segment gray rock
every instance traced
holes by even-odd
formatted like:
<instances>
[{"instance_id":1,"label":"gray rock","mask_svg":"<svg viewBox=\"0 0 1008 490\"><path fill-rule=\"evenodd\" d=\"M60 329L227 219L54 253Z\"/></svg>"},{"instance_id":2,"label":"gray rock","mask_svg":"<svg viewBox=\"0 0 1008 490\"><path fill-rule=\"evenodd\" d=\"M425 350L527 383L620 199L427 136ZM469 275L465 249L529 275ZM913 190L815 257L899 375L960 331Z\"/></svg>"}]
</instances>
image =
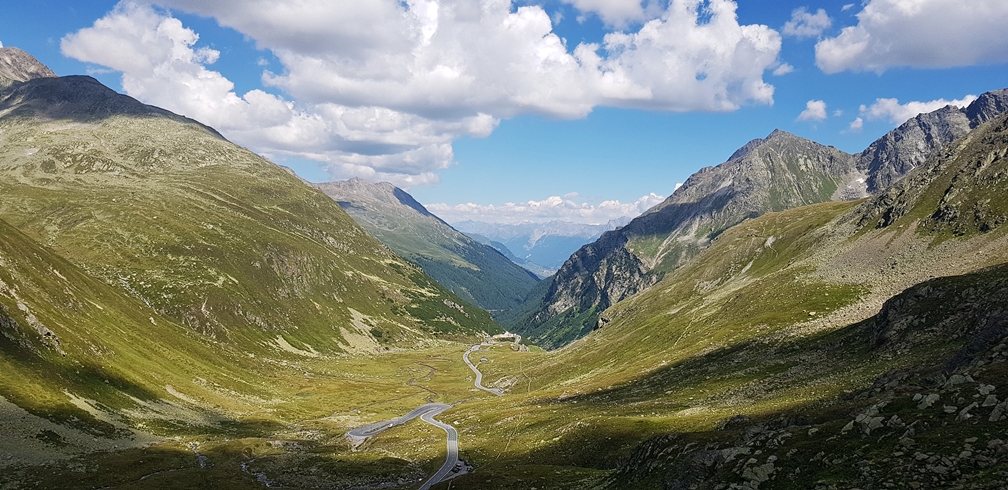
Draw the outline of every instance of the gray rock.
<instances>
[{"instance_id":1,"label":"gray rock","mask_svg":"<svg viewBox=\"0 0 1008 490\"><path fill-rule=\"evenodd\" d=\"M1003 401L995 406L988 420L991 422L995 422L1001 420L1004 416L1006 409L1008 409L1008 400Z\"/></svg>"},{"instance_id":2,"label":"gray rock","mask_svg":"<svg viewBox=\"0 0 1008 490\"><path fill-rule=\"evenodd\" d=\"M999 403L998 399L996 395L990 394L992 395L987 395L986 399L984 401L981 406L984 407L988 407L997 405Z\"/></svg>"},{"instance_id":3,"label":"gray rock","mask_svg":"<svg viewBox=\"0 0 1008 490\"><path fill-rule=\"evenodd\" d=\"M55 78L56 74L50 69L36 59L36 58L24 51L15 47L4 47L0 49L0 79L6 79L7 83L0 80L0 86L8 84L11 82L24 82L38 78Z\"/></svg>"},{"instance_id":4,"label":"gray rock","mask_svg":"<svg viewBox=\"0 0 1008 490\"><path fill-rule=\"evenodd\" d=\"M965 420L973 416L968 412L973 409L980 405L976 402L974 402L962 409L957 416L957 420Z\"/></svg>"},{"instance_id":5,"label":"gray rock","mask_svg":"<svg viewBox=\"0 0 1008 490\"><path fill-rule=\"evenodd\" d=\"M934 403L940 399L940 395L932 393L934 394L929 394L923 397L923 398L917 406L917 408L923 410L931 407Z\"/></svg>"},{"instance_id":6,"label":"gray rock","mask_svg":"<svg viewBox=\"0 0 1008 490\"><path fill-rule=\"evenodd\" d=\"M948 380L945 384L945 386L956 386L961 384L965 384L967 381L967 377L962 375L957 374L953 374Z\"/></svg>"}]
</instances>

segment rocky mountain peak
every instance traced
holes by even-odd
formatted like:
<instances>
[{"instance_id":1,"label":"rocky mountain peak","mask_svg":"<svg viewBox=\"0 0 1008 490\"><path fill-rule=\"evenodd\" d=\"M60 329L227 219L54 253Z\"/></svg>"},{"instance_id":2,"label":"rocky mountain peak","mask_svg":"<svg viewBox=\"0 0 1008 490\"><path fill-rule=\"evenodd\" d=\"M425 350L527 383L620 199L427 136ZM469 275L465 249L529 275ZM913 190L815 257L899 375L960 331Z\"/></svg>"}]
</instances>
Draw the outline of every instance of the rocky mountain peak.
<instances>
[{"instance_id":1,"label":"rocky mountain peak","mask_svg":"<svg viewBox=\"0 0 1008 490\"><path fill-rule=\"evenodd\" d=\"M31 55L21 49L14 47L0 47L0 83L5 79L10 82L23 82L38 78L54 78L57 76L54 72Z\"/></svg>"},{"instance_id":2,"label":"rocky mountain peak","mask_svg":"<svg viewBox=\"0 0 1008 490\"><path fill-rule=\"evenodd\" d=\"M728 161L734 160L740 158L744 156L756 148L765 141L763 138L757 138L750 141L738 149L729 157Z\"/></svg>"},{"instance_id":3,"label":"rocky mountain peak","mask_svg":"<svg viewBox=\"0 0 1008 490\"><path fill-rule=\"evenodd\" d=\"M974 128L984 123L1008 112L1008 88L1005 88L984 93L980 96L965 109L965 113L970 121L971 127Z\"/></svg>"}]
</instances>

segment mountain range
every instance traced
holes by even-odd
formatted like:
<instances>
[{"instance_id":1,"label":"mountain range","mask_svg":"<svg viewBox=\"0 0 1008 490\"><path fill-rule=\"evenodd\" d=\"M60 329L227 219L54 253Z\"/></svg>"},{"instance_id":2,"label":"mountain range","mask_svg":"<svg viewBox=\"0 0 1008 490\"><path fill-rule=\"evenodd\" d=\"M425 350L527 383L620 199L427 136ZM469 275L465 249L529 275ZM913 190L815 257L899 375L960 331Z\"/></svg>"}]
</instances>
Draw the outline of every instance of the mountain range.
<instances>
[{"instance_id":1,"label":"mountain range","mask_svg":"<svg viewBox=\"0 0 1008 490\"><path fill-rule=\"evenodd\" d=\"M948 107L914 117L885 135L856 156L777 130L765 138L752 140L734 153L725 163L698 171L668 198L618 230L605 233L600 238L576 251L554 276L543 298L529 298L538 305L526 305L527 315L512 326L547 347L559 347L597 328L599 314L611 305L644 290L697 254L723 231L743 221L770 212L818 202L856 199L879 193L943 147L984 122L1008 111L1008 89L986 92L966 108Z\"/></svg>"},{"instance_id":2,"label":"mountain range","mask_svg":"<svg viewBox=\"0 0 1008 490\"><path fill-rule=\"evenodd\" d=\"M515 264L495 249L471 239L432 214L406 192L388 183L374 184L361 179L316 184L315 187L331 197L361 226L400 256L418 265L431 277L463 299L492 313L516 308L539 280L536 276Z\"/></svg>"},{"instance_id":3,"label":"mountain range","mask_svg":"<svg viewBox=\"0 0 1008 490\"><path fill-rule=\"evenodd\" d=\"M746 145L719 166L700 170L659 206L577 250L551 280L538 281L494 251L452 229L395 186L352 181L320 185L336 199L200 123L116 93L87 76L56 77L27 53L0 47L0 428L0 488L538 488L542 489L1005 488L1008 482L1008 197L1008 118L1003 90L987 93L965 109L948 108L919 115L855 156L778 130ZM504 326L526 326L520 345L483 310L424 273L423 255L439 266L482 271L465 279L528 277L527 301L497 314ZM518 283L496 289L514 306ZM527 332L537 339L552 351L529 346ZM464 464L452 467L453 442ZM545 313L541 324L521 323Z\"/></svg>"},{"instance_id":4,"label":"mountain range","mask_svg":"<svg viewBox=\"0 0 1008 490\"><path fill-rule=\"evenodd\" d=\"M627 223L630 218L618 219L602 224L583 224L557 220L541 223L526 222L513 224L503 223L490 223L468 220L455 223L457 229L483 243L493 246L516 262L543 277L551 275L557 271L570 256L574 252L582 246L595 240L603 233L614 229Z\"/></svg>"}]
</instances>

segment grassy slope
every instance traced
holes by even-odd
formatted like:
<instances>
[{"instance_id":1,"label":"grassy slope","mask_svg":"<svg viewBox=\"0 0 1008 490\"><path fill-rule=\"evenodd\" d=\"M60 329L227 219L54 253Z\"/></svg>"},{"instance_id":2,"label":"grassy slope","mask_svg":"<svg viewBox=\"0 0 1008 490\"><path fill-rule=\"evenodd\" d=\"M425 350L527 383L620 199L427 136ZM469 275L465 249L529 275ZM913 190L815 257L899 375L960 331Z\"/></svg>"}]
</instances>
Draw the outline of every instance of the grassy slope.
<instances>
[{"instance_id":1,"label":"grassy slope","mask_svg":"<svg viewBox=\"0 0 1008 490\"><path fill-rule=\"evenodd\" d=\"M107 435L115 430L68 407L63 389L122 409L140 406L136 400L171 399L163 382L197 402L172 401L173 409L189 409L200 424L167 424L146 409L124 421L129 428L141 423L182 439L145 450L114 451L50 466L20 466L3 473L0 484L58 486L182 486L255 487L255 471L275 485L304 486L399 483L406 488L438 467L444 434L416 422L377 437L362 452L351 452L339 435L348 428L398 415L427 400L465 402L440 417L460 428L463 455L476 463L478 472L453 481L454 488L582 488L594 484L651 488L673 482L668 475L701 475L690 465L699 448L745 447L752 452L726 466L710 466L709 476L742 482L737 473L778 457L780 478L767 486L806 488L820 481L845 487L886 476L884 470L863 471L862 459L918 475L935 455L957 457L964 443L984 447L1005 430L1004 422L956 422L957 413L915 410L914 392L935 392L958 411L977 395L977 382L957 388L929 378L965 368L977 379L1008 393L1001 351L984 344L962 367L943 363L952 353L970 348L974 325L991 325L991 302L1004 305L1006 269L999 267L971 276L931 280L1008 262L1006 228L982 224L1002 222L996 202L976 220L951 219L939 209L976 209L974 196L1004 188L1005 120L1000 120L916 175L930 171L926 187L903 189L890 198L859 203L829 203L768 214L727 230L693 261L652 289L604 312L608 326L558 352L513 352L502 346L485 351L486 382L510 388L501 399L470 387L471 375L458 358L465 345L431 342L429 348L349 357L309 357L264 347L254 360L232 343L211 341L169 315L159 315L117 284L92 279L89 272L60 257L60 246L40 246L41 231L4 233L4 310L5 362L13 368L4 388L27 400L38 396L38 413L59 418L61 411L78 418L81 429ZM870 440L858 431L841 433L842 426L881 401L883 414L917 422L916 442L908 446L899 438L904 428L879 429ZM876 314L886 299L911 287L884 310L894 329L879 346ZM64 359L18 305L18 297L35 319L59 337ZM163 339L170 339L182 369L156 361ZM110 325L151 332L141 340L108 338ZM998 470L966 465L959 467L982 483L997 477ZM40 430L34 439L45 445L67 444L48 433ZM73 301L106 307L77 314ZM714 429L738 413L753 419ZM188 442L211 459L202 469ZM116 354L90 348L108 342ZM151 373L133 372L131 365L150 366ZM38 379L41 365L56 374ZM101 365L91 374L75 365ZM831 450L827 463L817 451Z\"/></svg>"},{"instance_id":2,"label":"grassy slope","mask_svg":"<svg viewBox=\"0 0 1008 490\"><path fill-rule=\"evenodd\" d=\"M463 303L369 236L330 199L252 153L235 146L197 124L154 115L112 116L94 120L50 119L25 115L33 106L24 103L0 120L3 141L0 216L95 276L124 289L166 316L217 340L253 345L274 341L279 334L299 348L331 353L356 348L347 334L364 343L413 342L434 332L469 332L496 328L485 312Z\"/></svg>"},{"instance_id":3,"label":"grassy slope","mask_svg":"<svg viewBox=\"0 0 1008 490\"><path fill-rule=\"evenodd\" d=\"M976 379L1004 391L1002 363L985 367L1004 331L992 338L960 366L944 364L974 338L973 327L987 323L956 312L965 305L996 317L1008 272L1003 266L973 275L934 280L1008 262L1006 228L977 225L976 214L958 213L967 220L939 221L947 207L976 209L975 202L984 202L983 223L1004 223L997 190L1005 185L1005 119L960 142L909 179L895 194L904 198L815 205L762 216L727 230L693 261L650 290L616 305L601 316L609 321L605 327L554 354L532 353L492 357L486 368L488 382L513 383L511 396L502 403L462 408L477 426L492 428L477 444L484 462L500 472L521 471L526 463L613 470L630 457L638 460L621 468L613 484L654 488L668 475L686 472L674 456L707 445L724 448L736 444L756 422L778 417L807 419L788 430L804 460L788 464L798 488L819 480L850 483L879 473L861 475L857 460L890 458L893 451L914 459L897 440L902 430L876 450L865 450L859 430L837 440L841 427L875 403L893 403L885 417L920 418L921 452L960 452L961 439L980 434L982 445L1005 425L983 423L990 407L968 425L953 425L937 413L916 411L913 395L927 389L940 393L959 413L974 396L978 384L952 389L928 379L936 372L970 369ZM874 347L876 315L885 300L908 288L905 298L925 297L925 311L909 309L892 314L892 319L914 327L897 347ZM813 464L812 480L793 474L822 449L835 452L840 468ZM737 413L754 419L726 433L712 429ZM679 433L675 442L638 445L643 439L663 433ZM873 226L889 205L902 211L882 228ZM548 482L553 469L543 468L529 476ZM820 438L794 434L812 429L830 431ZM719 478L743 480L729 468ZM509 452L501 453L498 440L508 440ZM918 463L900 460L900 472ZM964 471L984 473L964 463Z\"/></svg>"},{"instance_id":4,"label":"grassy slope","mask_svg":"<svg viewBox=\"0 0 1008 490\"><path fill-rule=\"evenodd\" d=\"M70 485L86 472L85 485L119 484L181 464L185 468L163 483L256 486L255 477L239 468L245 453L276 434L289 438L308 419L342 454L348 452L339 435L354 426L402 414L431 396L431 390L405 384L416 363L459 346L443 339L466 339L499 329L486 312L465 303L365 233L329 198L253 154L228 143L206 127L112 93L89 78L79 77L13 86L21 91L0 101L0 329L0 425L4 430L4 465L16 465L0 481L0 486L23 486L26 477L47 487ZM383 465L423 475L423 464L436 465L437 449L419 449ZM206 445L217 470L185 476L199 461L188 448L164 437L182 438ZM432 382L440 400L456 400L464 393L465 366L450 366L452 383ZM35 465L79 454L85 454L77 463L59 463L41 474ZM367 468L369 458L347 455L348 465ZM422 353L397 354L401 347L427 346ZM328 422L320 419L352 410L355 416ZM129 449L153 442L153 449Z\"/></svg>"},{"instance_id":5,"label":"grassy slope","mask_svg":"<svg viewBox=\"0 0 1008 490\"><path fill-rule=\"evenodd\" d=\"M428 213L406 193L398 189L393 193L377 184L359 182L352 184L336 183L317 186L338 202L367 231L402 257L420 266L424 272L461 298L491 312L498 321L502 315L520 305L523 298L539 281L534 275L512 262L490 246L482 244L455 230L434 215ZM340 184L364 189L355 192L343 189ZM386 200L379 199L378 195L386 195Z\"/></svg>"}]
</instances>

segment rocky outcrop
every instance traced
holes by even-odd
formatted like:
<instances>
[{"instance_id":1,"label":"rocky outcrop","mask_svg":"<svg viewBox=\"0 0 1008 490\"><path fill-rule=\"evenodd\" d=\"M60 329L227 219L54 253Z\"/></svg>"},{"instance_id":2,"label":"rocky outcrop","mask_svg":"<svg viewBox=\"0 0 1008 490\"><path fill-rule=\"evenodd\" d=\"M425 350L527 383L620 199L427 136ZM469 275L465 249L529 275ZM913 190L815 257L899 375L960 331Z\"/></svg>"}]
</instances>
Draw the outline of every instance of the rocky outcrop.
<instances>
[{"instance_id":1,"label":"rocky outcrop","mask_svg":"<svg viewBox=\"0 0 1008 490\"><path fill-rule=\"evenodd\" d=\"M867 191L873 195L883 191L921 164L941 148L964 135L981 124L1008 112L1008 88L984 93L964 109L950 105L932 112L919 114L877 140L858 155L858 169L867 174Z\"/></svg>"},{"instance_id":2,"label":"rocky outcrop","mask_svg":"<svg viewBox=\"0 0 1008 490\"><path fill-rule=\"evenodd\" d=\"M29 80L41 78L55 78L56 74L54 72L31 55L24 51L15 47L4 47L0 49L0 87L15 82L25 82Z\"/></svg>"}]
</instances>

